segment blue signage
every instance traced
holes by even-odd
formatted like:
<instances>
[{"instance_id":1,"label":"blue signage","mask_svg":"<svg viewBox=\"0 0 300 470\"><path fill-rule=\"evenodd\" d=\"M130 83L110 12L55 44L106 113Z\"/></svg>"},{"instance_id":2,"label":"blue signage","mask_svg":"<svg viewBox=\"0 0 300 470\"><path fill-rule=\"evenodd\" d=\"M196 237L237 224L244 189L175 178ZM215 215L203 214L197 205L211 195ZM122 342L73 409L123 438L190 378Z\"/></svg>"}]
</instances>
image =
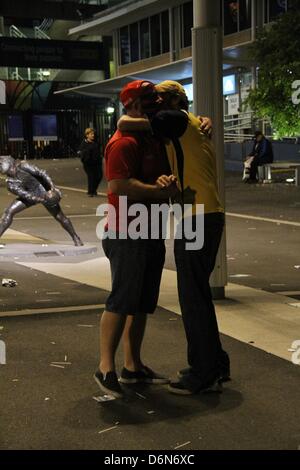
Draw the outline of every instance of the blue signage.
<instances>
[{"instance_id":1,"label":"blue signage","mask_svg":"<svg viewBox=\"0 0 300 470\"><path fill-rule=\"evenodd\" d=\"M24 140L23 129L23 120L21 115L9 115L8 118L8 140L11 141L22 141Z\"/></svg>"},{"instance_id":2,"label":"blue signage","mask_svg":"<svg viewBox=\"0 0 300 470\"><path fill-rule=\"evenodd\" d=\"M56 115L43 115L33 115L33 141L42 140L54 141L58 140L57 138L57 122Z\"/></svg>"},{"instance_id":3,"label":"blue signage","mask_svg":"<svg viewBox=\"0 0 300 470\"><path fill-rule=\"evenodd\" d=\"M236 76L234 75L223 76L223 95L227 95L236 94Z\"/></svg>"}]
</instances>

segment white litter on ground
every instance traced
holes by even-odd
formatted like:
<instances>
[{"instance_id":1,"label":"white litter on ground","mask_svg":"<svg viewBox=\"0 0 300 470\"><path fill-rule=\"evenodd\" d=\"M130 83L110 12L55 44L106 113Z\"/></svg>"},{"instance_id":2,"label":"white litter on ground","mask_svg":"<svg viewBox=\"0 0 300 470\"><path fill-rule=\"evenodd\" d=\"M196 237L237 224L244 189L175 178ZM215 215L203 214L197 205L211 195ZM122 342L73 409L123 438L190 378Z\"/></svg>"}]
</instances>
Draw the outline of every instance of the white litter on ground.
<instances>
[{"instance_id":1,"label":"white litter on ground","mask_svg":"<svg viewBox=\"0 0 300 470\"><path fill-rule=\"evenodd\" d=\"M231 275L228 277L233 278L246 278L251 277L251 275L245 274L238 274L234 275Z\"/></svg>"},{"instance_id":2,"label":"white litter on ground","mask_svg":"<svg viewBox=\"0 0 300 470\"><path fill-rule=\"evenodd\" d=\"M178 449L187 445L191 444L191 441L188 441L188 442L181 444L175 447L174 448L174 449Z\"/></svg>"},{"instance_id":3,"label":"white litter on ground","mask_svg":"<svg viewBox=\"0 0 300 470\"><path fill-rule=\"evenodd\" d=\"M83 325L79 324L76 326L81 327L91 328L95 326L93 325Z\"/></svg>"},{"instance_id":4,"label":"white litter on ground","mask_svg":"<svg viewBox=\"0 0 300 470\"><path fill-rule=\"evenodd\" d=\"M137 396L139 396L141 398L146 400L147 398L146 397L142 395L137 392L135 392Z\"/></svg>"},{"instance_id":5,"label":"white litter on ground","mask_svg":"<svg viewBox=\"0 0 300 470\"><path fill-rule=\"evenodd\" d=\"M63 365L55 364L51 363L50 366L64 369L65 367Z\"/></svg>"},{"instance_id":6,"label":"white litter on ground","mask_svg":"<svg viewBox=\"0 0 300 470\"><path fill-rule=\"evenodd\" d=\"M102 402L106 402L116 400L116 397L115 397L111 395L102 395L104 396L93 397L94 400L100 403Z\"/></svg>"},{"instance_id":7,"label":"white litter on ground","mask_svg":"<svg viewBox=\"0 0 300 470\"><path fill-rule=\"evenodd\" d=\"M63 365L70 365L73 363L71 362L57 362L53 361L55 362L51 362L52 365L57 364L62 366Z\"/></svg>"},{"instance_id":8,"label":"white litter on ground","mask_svg":"<svg viewBox=\"0 0 300 470\"><path fill-rule=\"evenodd\" d=\"M113 430L117 428L119 426L114 426L110 428L108 428L106 429L98 432L98 434L99 434Z\"/></svg>"},{"instance_id":9,"label":"white litter on ground","mask_svg":"<svg viewBox=\"0 0 300 470\"><path fill-rule=\"evenodd\" d=\"M14 287L18 285L17 281L16 281L12 279L4 278L2 280L2 286L5 287Z\"/></svg>"}]
</instances>

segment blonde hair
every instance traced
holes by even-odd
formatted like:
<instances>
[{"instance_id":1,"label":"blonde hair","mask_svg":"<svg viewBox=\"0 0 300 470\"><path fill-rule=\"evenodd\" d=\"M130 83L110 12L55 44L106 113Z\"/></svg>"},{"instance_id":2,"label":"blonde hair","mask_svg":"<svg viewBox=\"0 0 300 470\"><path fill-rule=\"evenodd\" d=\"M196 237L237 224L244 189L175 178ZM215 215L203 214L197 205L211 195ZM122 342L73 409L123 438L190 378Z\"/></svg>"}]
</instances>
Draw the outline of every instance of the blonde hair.
<instances>
[{"instance_id":1,"label":"blonde hair","mask_svg":"<svg viewBox=\"0 0 300 470\"><path fill-rule=\"evenodd\" d=\"M92 128L86 128L84 133L86 138L87 136L87 135L93 132L95 133L95 130Z\"/></svg>"}]
</instances>

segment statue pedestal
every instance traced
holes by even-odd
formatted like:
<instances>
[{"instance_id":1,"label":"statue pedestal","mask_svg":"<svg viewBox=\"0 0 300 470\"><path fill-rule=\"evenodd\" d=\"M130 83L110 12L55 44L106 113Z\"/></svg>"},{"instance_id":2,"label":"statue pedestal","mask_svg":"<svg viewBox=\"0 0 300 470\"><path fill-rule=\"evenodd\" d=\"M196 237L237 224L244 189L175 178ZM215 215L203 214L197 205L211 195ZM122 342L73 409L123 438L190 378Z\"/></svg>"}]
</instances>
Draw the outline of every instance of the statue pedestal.
<instances>
[{"instance_id":1,"label":"statue pedestal","mask_svg":"<svg viewBox=\"0 0 300 470\"><path fill-rule=\"evenodd\" d=\"M72 258L80 256L89 256L97 253L98 249L95 245L88 245L77 247L73 245L61 244L54 244L20 243L0 244L0 260L5 261L20 261L28 258L38 260L38 259L59 260L62 262L62 258Z\"/></svg>"}]
</instances>

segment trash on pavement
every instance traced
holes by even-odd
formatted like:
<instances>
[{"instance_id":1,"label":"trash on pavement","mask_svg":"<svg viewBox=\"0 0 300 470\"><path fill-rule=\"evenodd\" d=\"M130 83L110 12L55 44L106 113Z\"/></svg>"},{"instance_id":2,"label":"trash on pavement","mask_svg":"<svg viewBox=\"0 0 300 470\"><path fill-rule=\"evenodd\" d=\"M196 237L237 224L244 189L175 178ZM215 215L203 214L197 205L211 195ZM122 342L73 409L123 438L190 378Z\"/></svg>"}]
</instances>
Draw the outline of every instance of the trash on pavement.
<instances>
[{"instance_id":1,"label":"trash on pavement","mask_svg":"<svg viewBox=\"0 0 300 470\"><path fill-rule=\"evenodd\" d=\"M94 400L98 402L105 402L112 401L116 399L117 398L111 395L104 395L102 396L93 397Z\"/></svg>"},{"instance_id":2,"label":"trash on pavement","mask_svg":"<svg viewBox=\"0 0 300 470\"><path fill-rule=\"evenodd\" d=\"M2 286L5 287L14 287L18 285L17 281L13 280L14 279L9 279L3 278L2 281Z\"/></svg>"}]
</instances>

